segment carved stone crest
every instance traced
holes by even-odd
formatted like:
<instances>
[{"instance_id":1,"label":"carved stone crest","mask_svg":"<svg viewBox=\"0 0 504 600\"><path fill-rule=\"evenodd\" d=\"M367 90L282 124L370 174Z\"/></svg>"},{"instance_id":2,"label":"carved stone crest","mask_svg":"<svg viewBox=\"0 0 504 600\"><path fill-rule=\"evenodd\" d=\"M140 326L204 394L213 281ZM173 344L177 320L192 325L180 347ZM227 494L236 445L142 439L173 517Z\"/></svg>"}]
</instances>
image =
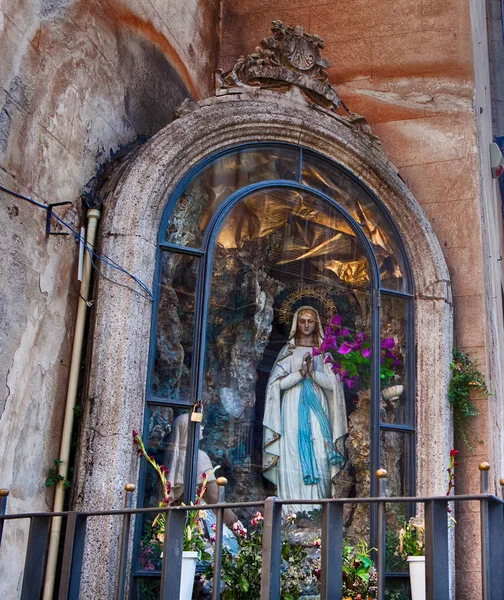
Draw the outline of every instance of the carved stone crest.
<instances>
[{"instance_id":1,"label":"carved stone crest","mask_svg":"<svg viewBox=\"0 0 504 600\"><path fill-rule=\"evenodd\" d=\"M243 88L298 86L313 102L335 111L341 106L341 100L328 80L327 70L330 66L330 62L320 56L320 49L324 48L323 40L319 36L306 33L301 26L287 27L280 21L272 21L272 36L265 37L251 55L240 57L232 69L224 75L221 69L216 72L216 95L243 92Z\"/></svg>"}]
</instances>

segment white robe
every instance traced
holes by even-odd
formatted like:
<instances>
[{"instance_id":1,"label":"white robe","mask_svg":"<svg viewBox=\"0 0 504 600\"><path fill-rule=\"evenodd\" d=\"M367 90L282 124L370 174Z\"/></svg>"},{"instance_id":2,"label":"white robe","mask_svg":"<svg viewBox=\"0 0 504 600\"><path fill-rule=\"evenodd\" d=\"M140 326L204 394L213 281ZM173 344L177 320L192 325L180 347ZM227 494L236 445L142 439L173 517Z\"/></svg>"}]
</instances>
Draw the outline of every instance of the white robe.
<instances>
[{"instance_id":1,"label":"white robe","mask_svg":"<svg viewBox=\"0 0 504 600\"><path fill-rule=\"evenodd\" d=\"M277 497L284 499L319 499L332 497L331 479L340 470L341 465L331 465L328 460L319 423L315 414L311 410L311 420L313 447L320 479L316 485L308 485L304 483L298 446L299 425L298 420L302 377L300 373L304 355L312 352L312 348L300 346L296 348L293 338L280 352L269 379L267 388L264 419L263 472L264 476L277 486ZM343 453L342 440L347 431L347 422L343 386L324 362L324 356L320 355L314 358L314 389L328 418L334 444L340 441L337 449ZM319 507L315 505L294 505L288 507L289 512L309 511Z\"/></svg>"}]
</instances>

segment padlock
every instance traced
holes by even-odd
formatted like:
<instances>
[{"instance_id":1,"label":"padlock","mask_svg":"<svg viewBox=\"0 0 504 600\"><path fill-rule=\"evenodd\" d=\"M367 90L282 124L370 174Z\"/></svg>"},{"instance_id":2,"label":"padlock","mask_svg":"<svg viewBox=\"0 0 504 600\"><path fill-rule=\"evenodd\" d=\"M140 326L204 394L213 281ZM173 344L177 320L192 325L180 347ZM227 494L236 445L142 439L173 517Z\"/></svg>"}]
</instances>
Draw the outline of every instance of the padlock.
<instances>
[{"instance_id":1,"label":"padlock","mask_svg":"<svg viewBox=\"0 0 504 600\"><path fill-rule=\"evenodd\" d=\"M191 420L192 422L201 423L203 419L203 415L202 412L197 412L197 411L199 407L200 409L201 405L200 403L196 403L193 407L191 414Z\"/></svg>"}]
</instances>

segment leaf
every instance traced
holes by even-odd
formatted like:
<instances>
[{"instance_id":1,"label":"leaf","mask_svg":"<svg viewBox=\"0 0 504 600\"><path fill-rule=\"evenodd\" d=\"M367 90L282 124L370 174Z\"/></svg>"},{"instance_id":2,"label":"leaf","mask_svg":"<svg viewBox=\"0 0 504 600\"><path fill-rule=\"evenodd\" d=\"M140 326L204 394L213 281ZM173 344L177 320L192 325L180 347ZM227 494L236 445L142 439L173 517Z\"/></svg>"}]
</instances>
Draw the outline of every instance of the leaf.
<instances>
[{"instance_id":1,"label":"leaf","mask_svg":"<svg viewBox=\"0 0 504 600\"><path fill-rule=\"evenodd\" d=\"M247 592L249 589L249 582L243 574L241 574L239 580L239 586L241 591L243 592Z\"/></svg>"}]
</instances>

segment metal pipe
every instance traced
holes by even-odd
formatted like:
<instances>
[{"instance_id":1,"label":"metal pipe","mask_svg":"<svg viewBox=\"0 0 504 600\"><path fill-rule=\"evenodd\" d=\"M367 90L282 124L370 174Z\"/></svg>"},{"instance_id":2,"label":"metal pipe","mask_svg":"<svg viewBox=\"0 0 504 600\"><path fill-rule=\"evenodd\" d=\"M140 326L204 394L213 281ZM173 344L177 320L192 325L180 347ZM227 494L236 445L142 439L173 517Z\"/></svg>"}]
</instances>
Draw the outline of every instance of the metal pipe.
<instances>
[{"instance_id":1,"label":"metal pipe","mask_svg":"<svg viewBox=\"0 0 504 600\"><path fill-rule=\"evenodd\" d=\"M0 489L0 515L5 515L6 513L7 500L9 493L9 491L5 489ZM4 520L0 520L0 545L1 547L2 536L3 534Z\"/></svg>"},{"instance_id":2,"label":"metal pipe","mask_svg":"<svg viewBox=\"0 0 504 600\"><path fill-rule=\"evenodd\" d=\"M125 597L126 579L126 569L128 553L129 539L129 533L131 518L131 513L125 513L123 517L123 523L120 546L120 553L119 576L116 600L121 600ZM136 488L135 484L127 483L124 488L126 492L125 503L125 509L130 509L132 506L132 497Z\"/></svg>"},{"instance_id":3,"label":"metal pipe","mask_svg":"<svg viewBox=\"0 0 504 600\"><path fill-rule=\"evenodd\" d=\"M59 472L64 481L67 476L71 445L71 440L74 418L74 411L77 395L79 375L81 364L87 310L88 306L87 302L90 285L92 263L89 249L84 258L83 277L80 288L74 336L64 419L59 458L61 462ZM54 589L59 544L61 533L62 517L54 517L52 523L44 586L43 600L52 600ZM97 209L88 209L87 214L88 221L86 243L89 248L93 249L95 242L98 222L102 213ZM53 513L63 511L65 489L60 480L56 485Z\"/></svg>"}]
</instances>

